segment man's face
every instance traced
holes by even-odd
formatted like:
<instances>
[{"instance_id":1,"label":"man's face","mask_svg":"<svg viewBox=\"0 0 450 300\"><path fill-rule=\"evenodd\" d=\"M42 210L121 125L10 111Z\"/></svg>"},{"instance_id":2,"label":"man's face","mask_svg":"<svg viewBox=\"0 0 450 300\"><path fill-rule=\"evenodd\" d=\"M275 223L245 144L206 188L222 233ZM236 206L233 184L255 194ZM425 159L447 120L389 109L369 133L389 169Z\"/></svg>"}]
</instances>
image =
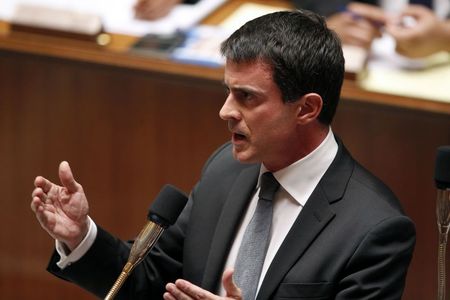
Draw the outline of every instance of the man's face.
<instances>
[{"instance_id":1,"label":"man's face","mask_svg":"<svg viewBox=\"0 0 450 300\"><path fill-rule=\"evenodd\" d=\"M295 150L295 146L297 127L297 115L299 107L298 101L293 103L283 103L281 92L273 80L272 71L268 65L259 61L247 63L238 63L227 61L225 68L224 81L229 93L219 114L222 119L228 122L228 127L232 134L233 154L235 158L241 162L248 163L263 162L269 170L275 171L286 166Z\"/></svg>"}]
</instances>

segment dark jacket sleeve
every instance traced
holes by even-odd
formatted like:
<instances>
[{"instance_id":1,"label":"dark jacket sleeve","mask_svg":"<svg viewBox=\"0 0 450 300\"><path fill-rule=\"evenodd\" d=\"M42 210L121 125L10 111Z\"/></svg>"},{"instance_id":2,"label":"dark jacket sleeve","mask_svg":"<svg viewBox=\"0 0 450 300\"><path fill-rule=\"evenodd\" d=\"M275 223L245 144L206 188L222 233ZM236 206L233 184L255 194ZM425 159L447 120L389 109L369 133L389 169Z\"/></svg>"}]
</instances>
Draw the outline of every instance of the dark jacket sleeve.
<instances>
[{"instance_id":1,"label":"dark jacket sleeve","mask_svg":"<svg viewBox=\"0 0 450 300\"><path fill-rule=\"evenodd\" d=\"M145 259L135 268L118 293L115 299L161 299L167 283L183 277L183 250L193 203L193 191L187 204L175 224L164 231L161 237ZM92 293L100 298L104 298L121 272L129 257L132 241L125 242L115 237L99 226L97 226L98 230L96 240L86 254L79 260L63 269L59 268L56 264L60 258L56 251L52 254L47 270L57 276L73 283ZM203 172L214 159L228 144L224 144L212 155L206 163Z\"/></svg>"},{"instance_id":2,"label":"dark jacket sleeve","mask_svg":"<svg viewBox=\"0 0 450 300\"><path fill-rule=\"evenodd\" d=\"M184 235L184 225L189 218L190 204L188 204L179 217L176 224L166 230L143 262L136 266L129 277L121 288L115 299L161 299L165 289L165 284L181 277L182 273L182 254ZM128 259L132 242L124 242L113 236L99 226L95 242L84 256L78 261L61 270L56 264L60 257L55 250L50 260L47 270L58 277L69 281L85 289L100 298L104 298L121 272Z\"/></svg>"},{"instance_id":3,"label":"dark jacket sleeve","mask_svg":"<svg viewBox=\"0 0 450 300\"><path fill-rule=\"evenodd\" d=\"M401 299L406 277L407 270L412 257L415 241L415 228L410 219L405 216L396 216L398 217L389 218L381 222L370 231L358 247L346 266L346 274L339 283L338 291L335 300L351 299L373 299L396 300Z\"/></svg>"}]
</instances>

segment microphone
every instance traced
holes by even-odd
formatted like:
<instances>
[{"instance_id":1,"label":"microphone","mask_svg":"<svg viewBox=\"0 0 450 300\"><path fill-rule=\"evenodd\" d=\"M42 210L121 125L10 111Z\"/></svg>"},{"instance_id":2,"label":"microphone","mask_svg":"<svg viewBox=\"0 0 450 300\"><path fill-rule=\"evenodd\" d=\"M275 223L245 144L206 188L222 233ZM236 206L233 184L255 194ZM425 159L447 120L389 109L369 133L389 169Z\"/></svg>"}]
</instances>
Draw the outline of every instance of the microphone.
<instances>
[{"instance_id":1,"label":"microphone","mask_svg":"<svg viewBox=\"0 0 450 300\"><path fill-rule=\"evenodd\" d=\"M437 192L436 210L439 233L438 266L438 300L445 300L446 266L445 258L446 254L447 238L450 226L450 150L450 145L438 147L436 156L435 177L434 175Z\"/></svg>"},{"instance_id":2,"label":"microphone","mask_svg":"<svg viewBox=\"0 0 450 300\"><path fill-rule=\"evenodd\" d=\"M105 300L110 300L114 298L118 291L134 268L138 264L143 260L148 253L167 227L174 224L186 204L187 200L186 194L175 187L171 185L165 185L161 190L149 209L147 217L148 221L147 222L133 243L128 260L121 273L105 298Z\"/></svg>"}]
</instances>

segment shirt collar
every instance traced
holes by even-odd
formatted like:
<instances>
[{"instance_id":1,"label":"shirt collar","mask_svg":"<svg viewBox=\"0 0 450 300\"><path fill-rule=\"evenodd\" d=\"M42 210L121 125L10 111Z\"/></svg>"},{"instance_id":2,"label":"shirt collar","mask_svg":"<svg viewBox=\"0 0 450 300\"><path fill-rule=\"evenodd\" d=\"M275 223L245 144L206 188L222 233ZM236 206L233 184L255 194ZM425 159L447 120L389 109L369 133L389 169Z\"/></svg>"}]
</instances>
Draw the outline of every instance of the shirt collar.
<instances>
[{"instance_id":1,"label":"shirt collar","mask_svg":"<svg viewBox=\"0 0 450 300\"><path fill-rule=\"evenodd\" d=\"M338 150L338 146L331 129L331 127L326 137L318 147L306 156L283 169L273 173L274 176L280 184L280 186L290 194L300 205L304 206L307 200L334 159ZM260 171L260 175L267 171L267 169L263 164Z\"/></svg>"}]
</instances>

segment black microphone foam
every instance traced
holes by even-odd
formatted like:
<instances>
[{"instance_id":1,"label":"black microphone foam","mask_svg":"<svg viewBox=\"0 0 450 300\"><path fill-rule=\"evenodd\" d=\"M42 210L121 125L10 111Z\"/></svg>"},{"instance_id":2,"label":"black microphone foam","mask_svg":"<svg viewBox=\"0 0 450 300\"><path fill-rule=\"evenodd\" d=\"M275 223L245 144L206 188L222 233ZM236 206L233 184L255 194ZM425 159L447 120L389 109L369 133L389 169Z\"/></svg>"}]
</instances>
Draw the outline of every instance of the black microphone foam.
<instances>
[{"instance_id":1,"label":"black microphone foam","mask_svg":"<svg viewBox=\"0 0 450 300\"><path fill-rule=\"evenodd\" d=\"M150 220L164 227L167 227L174 224L187 202L188 197L184 192L172 185L165 185L161 190L156 198L150 207L147 217L149 221Z\"/></svg>"},{"instance_id":2,"label":"black microphone foam","mask_svg":"<svg viewBox=\"0 0 450 300\"><path fill-rule=\"evenodd\" d=\"M450 188L450 144L445 146L441 146L437 148L436 162L435 169L435 179L436 187L440 189L446 189Z\"/></svg>"}]
</instances>

